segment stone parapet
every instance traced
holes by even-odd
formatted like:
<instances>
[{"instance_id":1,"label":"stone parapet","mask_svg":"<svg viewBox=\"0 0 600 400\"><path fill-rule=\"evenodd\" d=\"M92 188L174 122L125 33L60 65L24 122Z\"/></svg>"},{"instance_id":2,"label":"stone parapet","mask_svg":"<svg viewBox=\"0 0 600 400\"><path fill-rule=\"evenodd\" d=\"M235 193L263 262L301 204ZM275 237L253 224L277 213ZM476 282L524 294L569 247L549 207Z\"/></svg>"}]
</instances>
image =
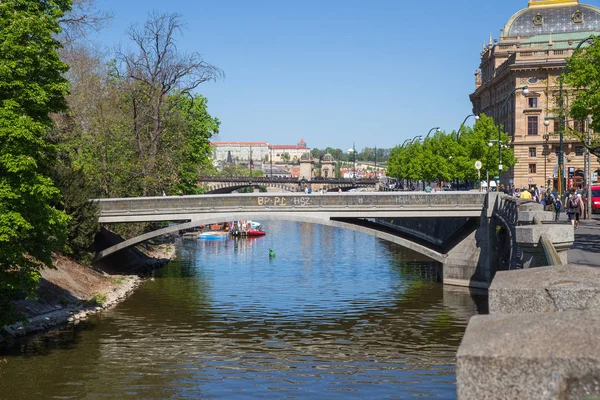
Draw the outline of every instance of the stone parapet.
<instances>
[{"instance_id":1,"label":"stone parapet","mask_svg":"<svg viewBox=\"0 0 600 400\"><path fill-rule=\"evenodd\" d=\"M573 265L562 265L553 267L544 267L514 271L501 271L497 273L489 289L489 314L542 313L575 310L591 310L600 311L600 270L596 268Z\"/></svg>"},{"instance_id":2,"label":"stone parapet","mask_svg":"<svg viewBox=\"0 0 600 400\"><path fill-rule=\"evenodd\" d=\"M547 260L541 241L542 234L553 244L563 264L567 264L567 252L574 242L574 231L570 226L562 224L537 224L533 225L527 225L517 226L515 230L515 236L516 244L522 249L522 262L523 268L528 268L549 265L551 260Z\"/></svg>"},{"instance_id":3,"label":"stone parapet","mask_svg":"<svg viewBox=\"0 0 600 400\"><path fill-rule=\"evenodd\" d=\"M600 314L596 311L570 311L561 313L496 315L476 316L471 319L457 355L457 389L458 399L497 400L503 399L518 400L556 400L579 399L600 394Z\"/></svg>"}]
</instances>

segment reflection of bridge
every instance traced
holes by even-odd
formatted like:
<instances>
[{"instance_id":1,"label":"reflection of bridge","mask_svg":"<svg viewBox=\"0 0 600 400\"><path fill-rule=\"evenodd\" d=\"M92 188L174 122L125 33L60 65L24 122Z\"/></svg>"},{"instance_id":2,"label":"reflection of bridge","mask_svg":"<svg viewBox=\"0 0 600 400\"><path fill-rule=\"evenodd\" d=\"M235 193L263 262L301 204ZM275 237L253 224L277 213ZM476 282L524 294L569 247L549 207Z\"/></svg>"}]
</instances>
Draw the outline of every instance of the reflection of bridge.
<instances>
[{"instance_id":1,"label":"reflection of bridge","mask_svg":"<svg viewBox=\"0 0 600 400\"><path fill-rule=\"evenodd\" d=\"M363 232L406 247L443 264L447 270L455 272L462 277L451 277L444 272L444 281L468 285L476 269L488 267L487 252L488 241L485 233L474 237L482 223L486 232L488 217L486 202L487 195L483 193L460 192L434 193L369 192L335 193L306 195L297 193L283 194L239 194L110 199L95 200L99 207L99 223L151 222L156 221L181 221L181 224L171 226L130 239L105 249L97 254L96 261L122 250L158 236L213 223L235 220L283 220L315 223ZM425 218L437 218L440 225L448 224L452 221L462 221L458 226L445 233L444 245L427 239L428 235L411 235L411 230L394 225L394 219L418 221ZM467 270L467 280L463 278L463 268ZM436 236L432 229L430 236Z\"/></svg>"},{"instance_id":2,"label":"reflection of bridge","mask_svg":"<svg viewBox=\"0 0 600 400\"><path fill-rule=\"evenodd\" d=\"M201 177L199 180L200 184L208 187L208 193L215 194L231 193L236 190L248 187L253 187L257 188L260 186L278 188L288 192L298 192L302 191L305 185L310 187L313 192L322 188L326 191L336 191L340 188L345 191L355 188L364 188L375 189L379 180L373 179L337 179L315 178L308 180L295 178L243 177Z\"/></svg>"}]
</instances>

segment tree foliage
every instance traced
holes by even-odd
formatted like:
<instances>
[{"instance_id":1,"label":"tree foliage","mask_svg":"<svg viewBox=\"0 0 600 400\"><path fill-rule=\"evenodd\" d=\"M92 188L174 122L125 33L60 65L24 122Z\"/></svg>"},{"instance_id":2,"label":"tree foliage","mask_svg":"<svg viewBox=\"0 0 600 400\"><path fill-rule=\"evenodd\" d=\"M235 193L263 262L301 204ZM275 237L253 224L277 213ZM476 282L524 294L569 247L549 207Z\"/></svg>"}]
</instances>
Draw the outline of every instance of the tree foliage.
<instances>
[{"instance_id":1,"label":"tree foliage","mask_svg":"<svg viewBox=\"0 0 600 400\"><path fill-rule=\"evenodd\" d=\"M133 134L142 175L142 188L144 196L160 193L162 183L152 178L164 173L161 168L164 164L159 162L162 148L168 140L165 136L169 135L168 122L173 115L185 109L186 100L201 83L220 78L223 74L221 70L205 61L198 53L186 54L179 51L176 44L177 35L181 33L183 26L179 15L152 13L142 27L134 25L129 29L128 35L136 50L132 52L118 51L116 69L122 82L128 93L130 102Z\"/></svg>"},{"instance_id":2,"label":"tree foliage","mask_svg":"<svg viewBox=\"0 0 600 400\"><path fill-rule=\"evenodd\" d=\"M474 128L464 127L461 135L458 139L455 132L449 133L439 132L422 142L408 143L405 147L398 146L392 150L389 158L387 174L391 177L416 181L430 182L435 181L451 181L457 179L463 181L475 181L478 173L474 167L475 161L479 160L483 163L482 174L489 172L491 176L498 173L499 155L497 142L489 146L489 142L497 140L500 128L494 124L493 118L481 115ZM505 172L516 163L513 150L505 147L501 148L503 171ZM500 139L503 144L508 143L508 135L500 132Z\"/></svg>"},{"instance_id":3,"label":"tree foliage","mask_svg":"<svg viewBox=\"0 0 600 400\"><path fill-rule=\"evenodd\" d=\"M598 37L592 35L589 47L583 47L575 52L571 58L567 60L567 71L562 77L564 85L563 95L564 103L568 108L558 111L568 120L585 121L591 116L590 126L594 132L590 137L590 143L588 143L588 132L583 132L567 128L567 133L576 138L593 152L600 156L600 110L600 41ZM566 122L565 127L571 125Z\"/></svg>"},{"instance_id":4,"label":"tree foliage","mask_svg":"<svg viewBox=\"0 0 600 400\"><path fill-rule=\"evenodd\" d=\"M65 95L69 89L69 83L63 76L69 67L60 60L58 52L61 44L53 37L60 32L59 19L70 9L71 3L67 0L21 0L0 2L0 30L2 37L0 44L0 311L6 311L9 305L7 300L21 293L33 294L39 279L39 269L52 266L52 252L63 248L68 218L59 208L61 200L60 192L49 177L56 152L47 135L52 125L50 113L65 110L67 106Z\"/></svg>"}]
</instances>

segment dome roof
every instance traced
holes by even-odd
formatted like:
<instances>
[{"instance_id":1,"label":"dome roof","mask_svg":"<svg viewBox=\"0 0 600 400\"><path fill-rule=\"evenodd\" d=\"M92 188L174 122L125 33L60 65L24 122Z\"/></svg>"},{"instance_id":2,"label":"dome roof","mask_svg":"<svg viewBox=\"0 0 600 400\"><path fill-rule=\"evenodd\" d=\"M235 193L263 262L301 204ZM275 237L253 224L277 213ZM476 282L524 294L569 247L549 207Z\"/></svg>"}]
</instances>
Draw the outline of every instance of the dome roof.
<instances>
[{"instance_id":1,"label":"dome roof","mask_svg":"<svg viewBox=\"0 0 600 400\"><path fill-rule=\"evenodd\" d=\"M588 5L580 4L576 1L571 1L531 0L528 8L520 11L513 15L504 28L503 37L525 37L543 34L573 32L595 31L600 30L600 9L596 7Z\"/></svg>"}]
</instances>

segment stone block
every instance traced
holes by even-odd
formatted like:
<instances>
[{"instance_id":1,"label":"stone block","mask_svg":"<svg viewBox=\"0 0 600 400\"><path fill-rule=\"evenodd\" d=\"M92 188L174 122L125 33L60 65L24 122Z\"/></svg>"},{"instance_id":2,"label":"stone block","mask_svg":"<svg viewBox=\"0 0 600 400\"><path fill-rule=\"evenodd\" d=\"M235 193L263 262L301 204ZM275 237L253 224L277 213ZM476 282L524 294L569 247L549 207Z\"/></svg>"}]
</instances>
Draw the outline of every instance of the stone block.
<instances>
[{"instance_id":1,"label":"stone block","mask_svg":"<svg viewBox=\"0 0 600 400\"><path fill-rule=\"evenodd\" d=\"M518 223L525 224L529 224L533 223L534 216L536 217L542 222L551 222L555 221L555 213L549 211L545 211L543 210L528 210L522 211L524 210L519 210L518 215Z\"/></svg>"},{"instance_id":2,"label":"stone block","mask_svg":"<svg viewBox=\"0 0 600 400\"><path fill-rule=\"evenodd\" d=\"M545 224L537 225L516 226L516 240L519 246L538 246L541 234L546 234L555 246L560 246L564 244L568 246L567 248L571 246L574 240L574 230L569 225L561 224Z\"/></svg>"},{"instance_id":3,"label":"stone block","mask_svg":"<svg viewBox=\"0 0 600 400\"><path fill-rule=\"evenodd\" d=\"M600 269L591 267L574 265L563 265L551 267L544 267L529 269L497 272L489 290L489 314L542 313L572 310L589 310L600 311Z\"/></svg>"},{"instance_id":4,"label":"stone block","mask_svg":"<svg viewBox=\"0 0 600 400\"><path fill-rule=\"evenodd\" d=\"M457 394L459 400L501 400L571 400L600 395L600 320L600 313L593 311L570 311L557 313L504 315L500 314L474 316L470 321L457 354Z\"/></svg>"}]
</instances>

